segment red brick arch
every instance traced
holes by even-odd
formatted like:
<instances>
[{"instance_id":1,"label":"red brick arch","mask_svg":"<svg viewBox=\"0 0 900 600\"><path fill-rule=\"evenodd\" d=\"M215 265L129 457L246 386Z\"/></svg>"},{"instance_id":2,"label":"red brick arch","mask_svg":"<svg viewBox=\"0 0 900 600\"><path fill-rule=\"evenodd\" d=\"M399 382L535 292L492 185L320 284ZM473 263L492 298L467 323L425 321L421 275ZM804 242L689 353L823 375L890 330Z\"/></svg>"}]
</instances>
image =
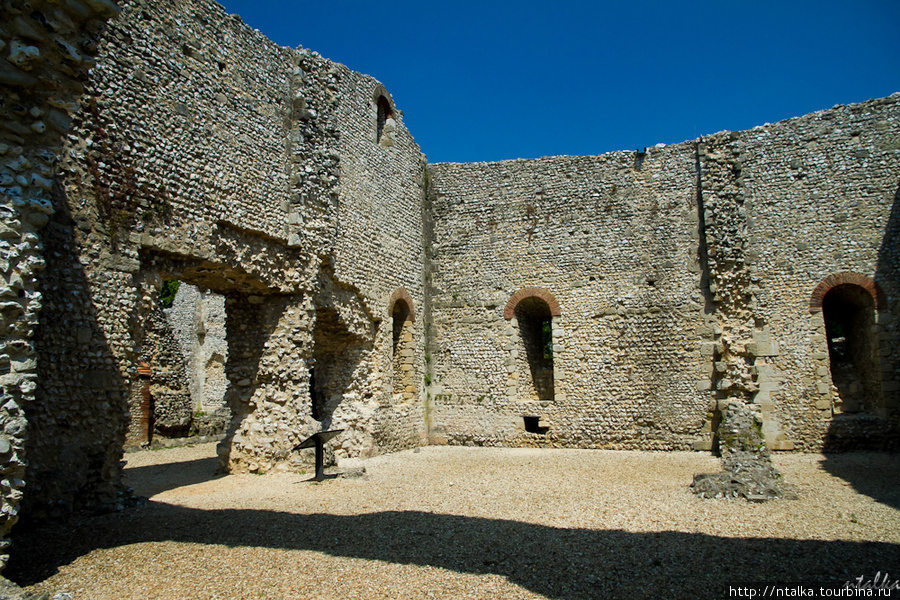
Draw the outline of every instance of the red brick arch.
<instances>
[{"instance_id":1,"label":"red brick arch","mask_svg":"<svg viewBox=\"0 0 900 600\"><path fill-rule=\"evenodd\" d=\"M821 312L823 300L826 294L835 287L846 284L851 284L859 286L865 289L873 298L877 310L884 310L887 306L886 299L882 291L876 282L872 279L864 275L852 272L842 272L834 274L828 276L819 283L811 294L809 305L809 309L811 313Z\"/></svg>"},{"instance_id":2,"label":"red brick arch","mask_svg":"<svg viewBox=\"0 0 900 600\"><path fill-rule=\"evenodd\" d=\"M549 291L541 288L533 287L528 287L515 292L510 298L504 310L504 318L508 320L513 318L514 314L515 308L520 301L526 298L533 297L539 298L545 301L549 307L552 316L559 316L561 313L559 305L557 301Z\"/></svg>"},{"instance_id":3,"label":"red brick arch","mask_svg":"<svg viewBox=\"0 0 900 600\"><path fill-rule=\"evenodd\" d=\"M387 316L390 317L393 315L394 306L398 300L402 300L409 306L409 320L415 322L415 314L413 302L411 297L405 289L401 287L394 291L388 303L387 312Z\"/></svg>"}]
</instances>

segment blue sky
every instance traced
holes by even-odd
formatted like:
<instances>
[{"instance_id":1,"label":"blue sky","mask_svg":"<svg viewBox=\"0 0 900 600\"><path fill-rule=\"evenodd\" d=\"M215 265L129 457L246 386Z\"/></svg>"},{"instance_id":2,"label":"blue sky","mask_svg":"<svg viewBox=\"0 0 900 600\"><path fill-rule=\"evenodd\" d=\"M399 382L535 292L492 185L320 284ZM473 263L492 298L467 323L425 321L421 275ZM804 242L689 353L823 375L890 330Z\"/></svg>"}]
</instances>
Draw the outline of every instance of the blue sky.
<instances>
[{"instance_id":1,"label":"blue sky","mask_svg":"<svg viewBox=\"0 0 900 600\"><path fill-rule=\"evenodd\" d=\"M682 141L723 130L739 130L835 106L889 95L900 90L900 0L753 0L602 2L517 0L470 2L319 0L220 0L224 7L281 45L305 47L383 82L404 115L404 121L431 162L468 162L559 155L588 155Z\"/></svg>"}]
</instances>

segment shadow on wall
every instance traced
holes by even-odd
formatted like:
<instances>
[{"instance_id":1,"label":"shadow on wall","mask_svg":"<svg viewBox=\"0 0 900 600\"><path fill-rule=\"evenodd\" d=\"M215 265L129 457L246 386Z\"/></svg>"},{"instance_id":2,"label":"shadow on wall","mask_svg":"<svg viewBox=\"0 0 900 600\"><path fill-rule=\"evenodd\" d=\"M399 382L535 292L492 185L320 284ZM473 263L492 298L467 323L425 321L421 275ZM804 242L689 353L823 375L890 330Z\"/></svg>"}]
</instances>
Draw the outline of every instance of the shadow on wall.
<instances>
[{"instance_id":1,"label":"shadow on wall","mask_svg":"<svg viewBox=\"0 0 900 600\"><path fill-rule=\"evenodd\" d=\"M113 505L117 502L119 462L128 423L124 403L127 391L93 302L91 285L80 262L72 259L72 248L77 247L74 234L75 226L66 202L57 202L55 214L43 231L47 267L38 277L44 306L34 340L37 358L38 382L34 404L24 406L28 424L26 485L22 513L26 521L68 516L85 505ZM105 282L106 294L115 295L118 281L110 280Z\"/></svg>"},{"instance_id":2,"label":"shadow on wall","mask_svg":"<svg viewBox=\"0 0 900 600\"><path fill-rule=\"evenodd\" d=\"M875 571L900 563L900 545L889 543L722 537L669 531L638 533L616 530L565 529L515 521L409 511L380 512L360 515L300 514L244 509L205 511L153 502L143 508L86 520L69 529L45 529L17 539L17 549L4 575L24 586L45 580L63 566L94 550L147 542L169 541L216 546L307 550L335 556L444 569L465 574L494 574L548 598L647 597L662 591L669 598L727 597L728 583L814 582L842 584L861 575L872 577ZM815 556L821 559L805 562L809 571L797 571L797 556ZM64 538L67 543L47 543Z\"/></svg>"},{"instance_id":3,"label":"shadow on wall","mask_svg":"<svg viewBox=\"0 0 900 600\"><path fill-rule=\"evenodd\" d=\"M874 348L870 351L879 359L876 383L882 383L878 393L869 393L865 388L865 381L856 383L855 379L865 379L867 365L855 366L852 359L841 361L840 353L845 353L852 358L854 347L864 344L854 341L851 331L828 332L830 361L832 365L832 377L840 392L852 387L854 392L866 391L858 401L851 392L846 394L851 403L850 408L858 411L834 415L829 425L823 449L826 455L822 462L823 468L830 473L847 481L859 492L896 508L900 508L900 495L896 477L887 475L878 484L853 455L842 456L828 453L852 449L900 451L900 323L894 321L900 316L895 303L900 293L900 246L900 185L898 185L880 249L874 279L887 299L886 318L879 314L879 334L872 333L868 336ZM838 309L843 304L854 305L852 296L838 286L826 295L825 300L834 293ZM861 329L872 329L872 311L867 305ZM852 327L855 316L850 314L843 322ZM831 319L841 325L842 318Z\"/></svg>"}]
</instances>

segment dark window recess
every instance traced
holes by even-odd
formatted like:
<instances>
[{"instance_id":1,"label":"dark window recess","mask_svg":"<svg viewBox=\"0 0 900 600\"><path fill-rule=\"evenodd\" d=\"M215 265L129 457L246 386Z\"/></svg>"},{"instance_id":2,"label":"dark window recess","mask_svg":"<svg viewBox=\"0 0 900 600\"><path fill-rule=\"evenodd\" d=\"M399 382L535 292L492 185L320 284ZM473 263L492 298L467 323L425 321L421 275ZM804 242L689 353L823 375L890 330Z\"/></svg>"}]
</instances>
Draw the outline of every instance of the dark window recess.
<instances>
[{"instance_id":1,"label":"dark window recess","mask_svg":"<svg viewBox=\"0 0 900 600\"><path fill-rule=\"evenodd\" d=\"M376 141L380 142L382 137L384 128L387 120L392 117L392 111L389 102L384 96L379 96L377 103L377 130Z\"/></svg>"},{"instance_id":2,"label":"dark window recess","mask_svg":"<svg viewBox=\"0 0 900 600\"><path fill-rule=\"evenodd\" d=\"M878 342L872 332L875 324L874 299L864 288L854 284L841 284L832 289L823 297L823 315L825 323L832 379L838 393L841 412L874 411L881 405L880 372L877 360Z\"/></svg>"},{"instance_id":3,"label":"dark window recess","mask_svg":"<svg viewBox=\"0 0 900 600\"><path fill-rule=\"evenodd\" d=\"M552 335L552 315L548 304L542 299L535 297L528 297L521 300L515 307L515 313L526 354L526 358L530 371L535 399L543 401L554 401L554 357Z\"/></svg>"},{"instance_id":4,"label":"dark window recess","mask_svg":"<svg viewBox=\"0 0 900 600\"><path fill-rule=\"evenodd\" d=\"M315 385L315 380L314 369L310 368L309 371L309 389L311 401L311 417L316 420L321 420L320 411L320 406L322 403Z\"/></svg>"},{"instance_id":5,"label":"dark window recess","mask_svg":"<svg viewBox=\"0 0 900 600\"><path fill-rule=\"evenodd\" d=\"M538 434L543 435L548 431L548 427L540 427L540 416L523 416L523 419L526 432Z\"/></svg>"}]
</instances>

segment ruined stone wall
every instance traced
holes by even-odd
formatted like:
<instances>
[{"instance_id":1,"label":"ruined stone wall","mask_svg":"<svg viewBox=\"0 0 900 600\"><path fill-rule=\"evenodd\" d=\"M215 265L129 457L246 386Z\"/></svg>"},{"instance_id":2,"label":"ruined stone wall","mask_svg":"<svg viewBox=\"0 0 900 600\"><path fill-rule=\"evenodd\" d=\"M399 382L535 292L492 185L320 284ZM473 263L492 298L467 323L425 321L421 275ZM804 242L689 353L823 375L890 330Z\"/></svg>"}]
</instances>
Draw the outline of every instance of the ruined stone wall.
<instances>
[{"instance_id":1,"label":"ruined stone wall","mask_svg":"<svg viewBox=\"0 0 900 600\"><path fill-rule=\"evenodd\" d=\"M249 253L266 243L249 239L247 234L268 238L284 234L289 175L286 165L288 96L292 51L276 46L210 2L122 2L123 11L108 24L96 47L97 63L84 83L58 169L55 214L44 235L49 266L41 278L41 290L46 300L37 341L39 384L32 422L27 499L35 515L66 514L77 496L85 504L114 503L124 439L138 398L136 368L142 351L143 327L156 302L155 288L175 265L176 277L218 289L264 292L299 281L269 259ZM180 264L157 260L165 256L182 256Z\"/></svg>"},{"instance_id":2,"label":"ruined stone wall","mask_svg":"<svg viewBox=\"0 0 900 600\"><path fill-rule=\"evenodd\" d=\"M897 326L898 269L897 238L900 173L900 95L836 108L734 134L708 137L706 148L727 149L727 170L738 175L742 222L746 226L744 254L749 274L747 307L753 319L746 319L758 388L753 398L764 414L770 441L780 428L789 447L806 450L868 446L882 448L897 444L900 377L900 341ZM876 322L869 333L876 347L871 358L877 365L876 389L869 392L871 406L862 406L852 414L841 414L841 403L833 383L822 311L810 307L815 288L836 275L835 283L863 284L867 278L880 288Z\"/></svg>"},{"instance_id":3,"label":"ruined stone wall","mask_svg":"<svg viewBox=\"0 0 900 600\"><path fill-rule=\"evenodd\" d=\"M717 428L728 408L757 415L769 448L811 450L895 446L898 433L897 292L898 98L894 97L834 109L743 132L724 132L690 143L638 153L473 165L431 164L434 229L433 266L435 439L458 443L569 444L641 448L714 447ZM855 286L872 320L861 319L865 371L874 373L872 385L851 383L860 399L850 415L833 376L823 316L823 294L837 285ZM519 314L504 322L500 314L515 291L530 287L560 304L560 315L552 320L554 394L543 393L532 384L539 373L530 365ZM529 433L521 433L525 416L534 419Z\"/></svg>"},{"instance_id":4,"label":"ruined stone wall","mask_svg":"<svg viewBox=\"0 0 900 600\"><path fill-rule=\"evenodd\" d=\"M225 296L188 284L180 284L171 307L164 310L184 362L193 410L211 413L223 406L227 380L223 371L228 353L225 326Z\"/></svg>"},{"instance_id":5,"label":"ruined stone wall","mask_svg":"<svg viewBox=\"0 0 900 600\"><path fill-rule=\"evenodd\" d=\"M75 327L47 326L39 341L42 355L54 366L42 375L41 405L46 407L34 445L32 502L54 513L71 496L90 498L99 481L115 490L120 452L130 424L139 423L140 382L135 375L138 359L151 343L146 325L162 281L174 278L227 296L227 402L233 418L220 451L224 465L235 470L263 471L292 462L294 444L325 425L352 430L335 447L346 456L416 445L425 436L418 396L397 410L390 407L390 327L384 328L391 293L402 286L420 300L423 265L421 223L424 159L398 118L389 133L397 145L380 158L382 148L371 143L370 93L379 85L307 50L280 48L206 0L175 3L132 0L111 23L98 46L99 60L88 81L65 148L57 216L47 237L57 258L42 281L50 300L47 323L56 325L61 310ZM310 369L319 360L320 386L327 417L313 418ZM104 424L97 430L64 427L65 407L85 407L78 421L100 418ZM410 244L379 253L402 234ZM372 212L371 206L394 203L391 213ZM43 480L64 482L43 494ZM83 364L69 364L62 356L81 355ZM354 94L367 85L370 89L361 104ZM65 466L59 457L73 447ZM250 312L257 323L241 323ZM416 336L421 364L421 329Z\"/></svg>"},{"instance_id":6,"label":"ruined stone wall","mask_svg":"<svg viewBox=\"0 0 900 600\"><path fill-rule=\"evenodd\" d=\"M402 120L402 115L383 86L373 79L342 67L340 73L340 136L341 173L334 269L334 279L357 289L379 323L375 334L372 370L377 408L372 416L377 447L395 450L419 445L425 437L424 405L424 334L422 314L424 303L423 277L424 265L423 205L425 198L425 159ZM404 290L411 303L412 315L408 330L412 338L403 350L412 354L401 368L411 368L402 389L395 389L392 340L391 297L398 290ZM380 98L392 108L379 137L377 104Z\"/></svg>"},{"instance_id":7,"label":"ruined stone wall","mask_svg":"<svg viewBox=\"0 0 900 600\"><path fill-rule=\"evenodd\" d=\"M706 327L698 254L695 155L693 144L649 148L645 154L622 152L593 157L562 157L480 164L430 164L434 226L433 261L434 376L431 391L435 400L433 437L458 443L673 449L688 448L700 437L707 418L708 396L699 389L707 379L708 362L701 355L701 333ZM554 400L548 402L530 393L523 358L526 352L517 318L504 319L504 310L515 292L530 287L543 289L559 304L559 315L552 318ZM542 433L524 432L523 416L537 417Z\"/></svg>"},{"instance_id":8,"label":"ruined stone wall","mask_svg":"<svg viewBox=\"0 0 900 600\"><path fill-rule=\"evenodd\" d=\"M898 371L897 316L898 97L832 109L783 123L640 152L462 165L426 165L389 94L377 82L311 52L278 47L209 0L31 1L0 4L0 260L3 331L0 355L0 537L16 522L20 497L33 519L122 504L121 453L140 403L139 362L154 346L148 327L163 280L175 278L223 295L227 348L225 401L233 416L219 452L224 467L251 472L309 467L310 456L292 450L302 438L326 428L349 430L332 444L338 457L364 455L419 445L428 427L432 442L657 449L710 448L721 413L736 402L743 418L758 414L771 447L813 449L850 439L893 443L897 432ZM838 415L821 310L829 288L844 283L869 293L876 310L865 368L879 372L876 400L861 413Z\"/></svg>"},{"instance_id":9,"label":"ruined stone wall","mask_svg":"<svg viewBox=\"0 0 900 600\"><path fill-rule=\"evenodd\" d=\"M6 564L7 534L19 515L19 502L26 484L33 489L36 483L25 475L25 464L36 457L27 453L28 440L36 435L33 418L46 416L65 421L79 418L77 409L53 414L35 400L36 379L41 371L40 361L53 370L57 357L41 357L35 350L34 336L40 312L49 304L36 279L52 256L41 230L53 212L54 177L61 143L83 89L82 78L95 61L96 41L105 20L119 11L113 2L105 0L61 4L36 0L29 3L4 3L0 9L0 123L0 283L2 326L0 361L0 465L4 476L0 485L0 569ZM75 326L71 334L84 338L84 333ZM72 307L81 299L70 298Z\"/></svg>"}]
</instances>

